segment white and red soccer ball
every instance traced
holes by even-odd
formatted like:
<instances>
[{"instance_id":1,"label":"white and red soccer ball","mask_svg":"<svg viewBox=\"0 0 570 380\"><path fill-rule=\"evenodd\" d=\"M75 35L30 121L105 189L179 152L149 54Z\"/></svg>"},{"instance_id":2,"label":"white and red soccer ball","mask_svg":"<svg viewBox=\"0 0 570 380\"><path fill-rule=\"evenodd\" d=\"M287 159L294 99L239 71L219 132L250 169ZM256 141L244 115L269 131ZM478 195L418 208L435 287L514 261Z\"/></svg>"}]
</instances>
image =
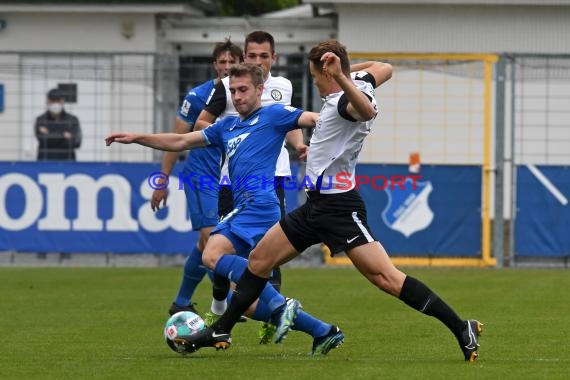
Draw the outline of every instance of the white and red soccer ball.
<instances>
[{"instance_id":1,"label":"white and red soccer ball","mask_svg":"<svg viewBox=\"0 0 570 380\"><path fill-rule=\"evenodd\" d=\"M172 315L167 321L164 328L164 335L166 342L171 349L176 352L182 354L190 353L196 351L196 350L189 348L181 337L187 337L205 329L206 327L203 319L195 313L188 311L183 311Z\"/></svg>"}]
</instances>

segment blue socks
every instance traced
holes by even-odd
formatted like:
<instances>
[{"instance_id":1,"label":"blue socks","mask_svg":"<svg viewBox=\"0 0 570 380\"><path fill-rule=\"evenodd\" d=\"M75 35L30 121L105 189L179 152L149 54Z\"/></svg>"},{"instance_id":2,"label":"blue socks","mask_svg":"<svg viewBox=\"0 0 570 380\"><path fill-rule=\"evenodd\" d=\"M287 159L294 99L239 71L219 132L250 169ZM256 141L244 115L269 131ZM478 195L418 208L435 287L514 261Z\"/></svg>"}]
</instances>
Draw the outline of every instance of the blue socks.
<instances>
[{"instance_id":1,"label":"blue socks","mask_svg":"<svg viewBox=\"0 0 570 380\"><path fill-rule=\"evenodd\" d=\"M180 288L174 302L180 306L186 306L190 304L193 295L198 285L201 281L207 271L206 267L202 265L202 252L195 245L187 259L183 271L182 284L181 282Z\"/></svg>"},{"instance_id":2,"label":"blue socks","mask_svg":"<svg viewBox=\"0 0 570 380\"><path fill-rule=\"evenodd\" d=\"M258 301L256 308L252 317L252 319L259 321L265 322L269 322L271 319L272 315L272 311L265 303L260 301L259 303Z\"/></svg>"},{"instance_id":3,"label":"blue socks","mask_svg":"<svg viewBox=\"0 0 570 380\"><path fill-rule=\"evenodd\" d=\"M300 309L292 327L293 330L305 332L314 338L324 336L328 334L332 326L314 317ZM273 316L272 312L267 305L262 302L258 302L256 309L252 317L252 319L260 321L270 322L275 323L271 320Z\"/></svg>"},{"instance_id":4,"label":"blue socks","mask_svg":"<svg viewBox=\"0 0 570 380\"><path fill-rule=\"evenodd\" d=\"M293 330L301 331L305 332L310 335L314 338L324 336L328 334L332 326L316 318L302 310L300 310L296 318L292 327Z\"/></svg>"}]
</instances>

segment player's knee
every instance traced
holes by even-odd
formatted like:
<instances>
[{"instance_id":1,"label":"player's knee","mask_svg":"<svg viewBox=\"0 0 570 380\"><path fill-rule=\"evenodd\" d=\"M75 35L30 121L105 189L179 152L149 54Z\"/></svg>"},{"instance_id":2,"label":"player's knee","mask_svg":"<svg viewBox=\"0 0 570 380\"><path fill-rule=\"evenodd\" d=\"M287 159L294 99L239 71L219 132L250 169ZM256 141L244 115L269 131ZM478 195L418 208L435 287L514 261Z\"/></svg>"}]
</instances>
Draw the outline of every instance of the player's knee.
<instances>
[{"instance_id":1,"label":"player's knee","mask_svg":"<svg viewBox=\"0 0 570 380\"><path fill-rule=\"evenodd\" d=\"M210 269L214 270L215 267L221 255L215 252L207 250L203 252L202 259L203 265Z\"/></svg>"},{"instance_id":2,"label":"player's knee","mask_svg":"<svg viewBox=\"0 0 570 380\"><path fill-rule=\"evenodd\" d=\"M250 264L248 264L250 272L258 276L265 277L269 277L270 274L273 268L270 261L265 258L255 255L253 251L248 260Z\"/></svg>"}]
</instances>

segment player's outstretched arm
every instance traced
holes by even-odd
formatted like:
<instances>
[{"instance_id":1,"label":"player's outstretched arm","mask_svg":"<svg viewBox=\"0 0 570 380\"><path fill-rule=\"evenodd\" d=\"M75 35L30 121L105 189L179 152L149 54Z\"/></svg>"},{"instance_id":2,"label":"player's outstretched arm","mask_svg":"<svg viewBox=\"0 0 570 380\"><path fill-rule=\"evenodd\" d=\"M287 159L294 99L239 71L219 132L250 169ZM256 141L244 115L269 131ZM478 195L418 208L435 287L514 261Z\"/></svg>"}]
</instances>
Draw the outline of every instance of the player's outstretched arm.
<instances>
[{"instance_id":1,"label":"player's outstretched arm","mask_svg":"<svg viewBox=\"0 0 570 380\"><path fill-rule=\"evenodd\" d=\"M141 145L164 151L178 152L193 148L202 147L206 145L205 139L201 131L197 131L184 134L169 133L159 134L140 134L117 132L119 133L113 133L105 138L106 144L109 147L113 142L127 144L135 143Z\"/></svg>"},{"instance_id":2,"label":"player's outstretched arm","mask_svg":"<svg viewBox=\"0 0 570 380\"><path fill-rule=\"evenodd\" d=\"M178 154L175 152L168 152L164 154L162 162L161 171L169 176L171 172L178 159ZM173 130L174 133L181 134L185 134L190 131L191 125L189 124L178 116L176 116L175 123Z\"/></svg>"},{"instance_id":3,"label":"player's outstretched arm","mask_svg":"<svg viewBox=\"0 0 570 380\"><path fill-rule=\"evenodd\" d=\"M155 189L152 194L150 202L150 206L153 211L159 210L162 202L162 207L166 207L169 192L167 187ZM165 174L167 178L171 173L173 168L177 161L179 156L179 152L165 152L162 161L161 172ZM189 133L191 126L186 121L177 116L176 115L173 131L175 133L182 134Z\"/></svg>"}]
</instances>

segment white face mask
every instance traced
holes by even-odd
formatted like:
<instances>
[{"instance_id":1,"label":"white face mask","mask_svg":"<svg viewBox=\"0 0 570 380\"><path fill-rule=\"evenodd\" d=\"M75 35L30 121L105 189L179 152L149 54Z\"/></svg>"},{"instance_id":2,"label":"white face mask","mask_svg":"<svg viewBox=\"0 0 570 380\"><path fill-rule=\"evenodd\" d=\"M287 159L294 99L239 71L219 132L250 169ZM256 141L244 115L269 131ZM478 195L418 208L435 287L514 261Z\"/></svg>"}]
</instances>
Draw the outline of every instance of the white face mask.
<instances>
[{"instance_id":1,"label":"white face mask","mask_svg":"<svg viewBox=\"0 0 570 380\"><path fill-rule=\"evenodd\" d=\"M48 105L48 110L53 114L57 114L61 113L63 109L63 105L60 103L52 103Z\"/></svg>"}]
</instances>

